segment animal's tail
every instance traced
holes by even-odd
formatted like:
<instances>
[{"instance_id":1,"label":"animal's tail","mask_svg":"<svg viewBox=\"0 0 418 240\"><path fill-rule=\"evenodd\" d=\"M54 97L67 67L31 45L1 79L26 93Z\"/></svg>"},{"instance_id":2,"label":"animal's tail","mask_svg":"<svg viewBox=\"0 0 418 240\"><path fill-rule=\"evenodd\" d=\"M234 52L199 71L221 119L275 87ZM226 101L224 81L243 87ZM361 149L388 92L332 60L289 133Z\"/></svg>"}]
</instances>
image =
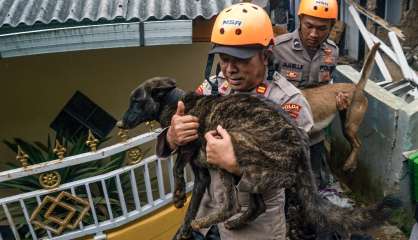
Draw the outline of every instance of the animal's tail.
<instances>
[{"instance_id":1,"label":"animal's tail","mask_svg":"<svg viewBox=\"0 0 418 240\"><path fill-rule=\"evenodd\" d=\"M343 208L338 206L323 198L319 195L311 165L308 140L307 135L302 130L298 129L301 140L300 146L303 146L301 150L301 154L299 158L298 171L296 182L297 195L302 206L303 212L304 222L308 223L314 229L317 234L326 233L336 233L342 237L345 238L359 230L363 230L381 224L390 216L391 210L398 208L402 205L400 200L392 196L387 196L379 203L373 206L366 208Z\"/></svg>"},{"instance_id":2,"label":"animal's tail","mask_svg":"<svg viewBox=\"0 0 418 240\"><path fill-rule=\"evenodd\" d=\"M373 68L374 61L376 53L380 45L380 43L375 43L369 52L365 62L363 66L362 73L359 82L357 83L355 92L359 91L363 91L367 82L368 79Z\"/></svg>"},{"instance_id":3,"label":"animal's tail","mask_svg":"<svg viewBox=\"0 0 418 240\"><path fill-rule=\"evenodd\" d=\"M349 237L351 233L355 233L362 230L382 224L390 215L391 210L400 207L400 200L390 196L386 197L379 203L373 206L366 208L362 208L360 207L351 209L347 208L342 208L333 204L327 200L322 198L318 194L310 194L310 199L306 199L302 200L305 218L306 218L308 223L314 228L316 233L336 233L344 238Z\"/></svg>"},{"instance_id":4,"label":"animal's tail","mask_svg":"<svg viewBox=\"0 0 418 240\"><path fill-rule=\"evenodd\" d=\"M311 225L317 234L324 233L336 233L344 238L357 231L366 229L383 223L390 215L391 210L401 207L401 201L393 196L387 196L379 203L373 206L366 208L343 208L333 204L329 201L321 197L318 193L311 166L309 155L302 161L299 170L298 178L296 181L300 201L302 205L304 218L309 225Z\"/></svg>"}]
</instances>

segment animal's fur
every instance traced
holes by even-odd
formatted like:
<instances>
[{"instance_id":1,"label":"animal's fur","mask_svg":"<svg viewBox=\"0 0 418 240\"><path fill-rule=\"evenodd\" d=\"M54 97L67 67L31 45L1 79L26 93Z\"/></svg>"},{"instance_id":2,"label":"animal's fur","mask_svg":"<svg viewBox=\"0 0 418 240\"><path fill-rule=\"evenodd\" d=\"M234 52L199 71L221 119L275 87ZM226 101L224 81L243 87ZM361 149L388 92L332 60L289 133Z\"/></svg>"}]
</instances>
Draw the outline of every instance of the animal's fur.
<instances>
[{"instance_id":1,"label":"animal's fur","mask_svg":"<svg viewBox=\"0 0 418 240\"><path fill-rule=\"evenodd\" d=\"M301 91L309 103L312 110L315 124L311 132L317 132L328 126L338 111L336 104L336 95L340 92L348 93L349 102L349 106L347 110L341 113L344 128L343 133L351 145L352 149L350 155L346 160L343 167L343 171L354 171L357 167L357 156L361 147L361 143L357 135L357 132L361 124L368 105L368 101L364 94L364 88L371 71L373 67L374 59L376 52L379 47L379 43L376 43L371 49L365 62L360 80L357 84L340 83L330 84L318 87L310 88Z\"/></svg>"},{"instance_id":2,"label":"animal's fur","mask_svg":"<svg viewBox=\"0 0 418 240\"><path fill-rule=\"evenodd\" d=\"M294 186L302 203L302 212L304 220L316 227L316 232L337 232L343 236L349 236L352 231L374 223L382 218L376 216L379 212L376 207L368 209L342 209L319 197L311 169L308 148L308 136L294 124L284 112L269 101L258 97L245 94L236 94L224 97L204 96L198 96L193 93L187 93L182 99L185 105L185 113L199 117L198 139L178 149L178 154L174 169L175 180L174 203L177 207L183 206L185 195L184 166L189 162L195 175L195 181L191 202L186 214L184 223L177 233L175 239L190 238L192 227L198 228L225 221L239 210L235 194L230 194L233 190L233 176L224 170L218 169L225 187L224 196L224 206L215 214L199 219L194 220L202 197L210 181L208 170L208 165L203 158L198 157L200 151L205 151L205 140L203 136L207 131L216 129L218 125L223 126L230 134L240 169L252 180L249 207L237 220L227 221L224 226L231 229L239 227L253 220L266 209L261 195L271 186L286 188ZM176 102L171 95L175 88L175 80L164 78L154 78L144 82L132 93L130 105L121 122L120 127L131 128L144 121L158 120L164 128L169 124L171 117L176 112Z\"/></svg>"}]
</instances>

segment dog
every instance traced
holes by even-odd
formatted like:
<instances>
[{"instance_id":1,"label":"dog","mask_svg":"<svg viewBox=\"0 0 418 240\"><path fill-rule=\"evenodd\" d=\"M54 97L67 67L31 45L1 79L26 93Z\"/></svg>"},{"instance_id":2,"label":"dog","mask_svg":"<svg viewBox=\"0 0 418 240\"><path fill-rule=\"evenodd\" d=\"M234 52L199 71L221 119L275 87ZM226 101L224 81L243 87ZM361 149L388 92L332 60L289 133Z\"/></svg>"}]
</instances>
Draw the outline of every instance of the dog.
<instances>
[{"instance_id":1,"label":"dog","mask_svg":"<svg viewBox=\"0 0 418 240\"><path fill-rule=\"evenodd\" d=\"M147 80L132 92L129 106L118 126L124 128L132 128L145 121L158 120L163 128L169 126L171 118L176 111L177 100L181 99L185 105L185 113L197 116L199 120L198 139L179 148L174 168L175 184L173 200L176 207L183 207L186 198L185 191L184 166L189 162L195 177L192 198L183 223L173 239L187 239L191 237L192 229L204 228L217 223L224 222L226 229L236 229L250 222L265 211L262 193L268 190L268 186L276 186L282 188L295 188L302 205L301 217L305 222L314 227L316 233L337 233L346 238L353 232L364 227L373 226L383 219L381 210L387 207L392 207L393 202L385 201L375 206L369 208L347 209L341 208L320 197L317 192L317 188L310 165L309 152L309 140L307 134L300 130L285 112L280 107L261 97L244 94L236 94L222 97L208 96L199 96L192 92L184 94L177 88L173 79L157 77ZM216 129L218 125L223 126L230 134L240 169L250 177L252 185L249 194L249 206L247 210L234 220L227 220L240 211L235 194L227 194L234 191L234 179L233 175L221 169L217 169L224 184L223 206L215 213L200 219L195 219L203 195L210 182L209 168L216 168L205 161L205 140L204 135L207 131Z\"/></svg>"},{"instance_id":2,"label":"dog","mask_svg":"<svg viewBox=\"0 0 418 240\"><path fill-rule=\"evenodd\" d=\"M344 171L350 172L354 171L357 167L358 154L361 146L361 142L358 137L357 133L362 121L368 106L368 101L364 93L365 86L373 67L375 55L379 47L380 43L376 43L371 49L363 66L361 77L357 84L339 83L329 84L317 87L303 89L302 92L310 105L312 110L314 121L314 126L310 133L314 133L320 131L329 125L339 111L343 124L343 134L349 142L352 148L350 154L344 163L343 168ZM349 105L347 110L340 111L337 108L336 99L336 95L341 92L347 94Z\"/></svg>"}]
</instances>

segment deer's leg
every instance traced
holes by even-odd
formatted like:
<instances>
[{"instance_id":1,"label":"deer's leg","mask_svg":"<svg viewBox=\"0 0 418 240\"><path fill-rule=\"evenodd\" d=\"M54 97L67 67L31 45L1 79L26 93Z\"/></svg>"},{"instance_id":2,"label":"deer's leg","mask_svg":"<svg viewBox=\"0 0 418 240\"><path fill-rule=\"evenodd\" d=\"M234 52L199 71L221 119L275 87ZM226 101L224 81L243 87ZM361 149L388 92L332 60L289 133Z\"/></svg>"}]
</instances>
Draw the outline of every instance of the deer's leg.
<instances>
[{"instance_id":1,"label":"deer's leg","mask_svg":"<svg viewBox=\"0 0 418 240\"><path fill-rule=\"evenodd\" d=\"M349 141L351 146L352 146L352 149L349 156L344 163L343 168L344 171L352 171L356 170L357 166L357 159L358 155L361 145L361 143L357 135L357 133L354 133L347 131L348 141Z\"/></svg>"},{"instance_id":2,"label":"deer's leg","mask_svg":"<svg viewBox=\"0 0 418 240\"><path fill-rule=\"evenodd\" d=\"M345 135L350 143L352 148L351 152L349 156L346 160L343 167L343 171L354 171L357 167L357 158L361 145L361 143L357 135L360 126L363 120L364 115L367 109L368 102L366 97L362 96L358 101L353 101L350 107L347 111L346 121L344 125L344 131Z\"/></svg>"},{"instance_id":3,"label":"deer's leg","mask_svg":"<svg viewBox=\"0 0 418 240\"><path fill-rule=\"evenodd\" d=\"M254 220L255 219L261 214L265 212L266 208L264 201L261 194L249 194L249 201L248 208L242 215L237 218L233 220L227 221L225 224L225 228L228 229L235 229L239 228L243 226L249 222Z\"/></svg>"},{"instance_id":4,"label":"deer's leg","mask_svg":"<svg viewBox=\"0 0 418 240\"><path fill-rule=\"evenodd\" d=\"M223 170L219 170L219 174L222 182L225 189L223 192L223 197L224 203L222 207L216 212L204 217L194 220L191 225L195 229L205 228L217 223L222 222L226 220L235 214L240 209L237 197L234 188L233 175Z\"/></svg>"}]
</instances>

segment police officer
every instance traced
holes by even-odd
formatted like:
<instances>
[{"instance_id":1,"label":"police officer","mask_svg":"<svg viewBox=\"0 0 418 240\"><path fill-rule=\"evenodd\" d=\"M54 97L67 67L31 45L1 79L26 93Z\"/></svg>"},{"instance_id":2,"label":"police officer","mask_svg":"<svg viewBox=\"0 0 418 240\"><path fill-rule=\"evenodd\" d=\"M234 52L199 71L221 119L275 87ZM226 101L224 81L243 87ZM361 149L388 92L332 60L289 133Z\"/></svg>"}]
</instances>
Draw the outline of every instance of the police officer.
<instances>
[{"instance_id":1,"label":"police officer","mask_svg":"<svg viewBox=\"0 0 418 240\"><path fill-rule=\"evenodd\" d=\"M276 45L274 51L275 58L280 69L280 72L287 80L300 89L328 84L332 82L332 74L336 66L338 55L338 48L334 42L328 39L329 34L336 20L338 13L338 4L336 0L302 0L300 3L298 13L300 25L294 32L278 36L275 40ZM311 155L313 169L318 178L321 187L324 187L329 181L329 172L325 158L324 137L324 132L319 132L311 136ZM341 110L347 107L347 96L343 93L337 94L337 107Z\"/></svg>"},{"instance_id":2,"label":"police officer","mask_svg":"<svg viewBox=\"0 0 418 240\"><path fill-rule=\"evenodd\" d=\"M290 33L281 35L276 38L275 56L279 62L281 74L289 81L299 88L312 87L329 83L332 79L331 74L335 68L338 56L338 48L334 42L328 39L329 34L335 22L338 12L337 0L302 0L299 6L298 14L300 25L296 30Z\"/></svg>"},{"instance_id":3,"label":"police officer","mask_svg":"<svg viewBox=\"0 0 418 240\"><path fill-rule=\"evenodd\" d=\"M298 89L277 72L268 71L269 60L274 44L272 25L267 13L259 6L249 3L239 3L224 9L218 16L214 24L210 41L214 44L209 54L211 56L218 54L220 59L219 66L220 70L218 74L204 81L195 91L199 94L208 95L216 93L223 95L233 94L239 92L248 92L265 96L277 104L281 105L295 120L299 126L308 132L313 125L313 120L309 105L306 100ZM267 207L266 212L241 229L228 231L221 223L218 226L221 239L235 240L256 239L286 239L286 224L284 212L284 189L273 188L262 195ZM184 103L179 102L176 114L171 118L171 126L159 136L157 146L157 154L161 157L168 156L176 147L197 139L197 133L198 123L196 117L184 114ZM241 175L229 134L221 125L217 130L206 133L205 137L207 142L206 151L207 161L237 175ZM210 169L211 183L202 200L197 217L205 216L220 208L223 188L217 172ZM246 184L249 180L244 174L237 183L240 205L244 207L248 205L248 196ZM207 230L201 230L202 234L206 234ZM212 61L208 61L210 66Z\"/></svg>"}]
</instances>

